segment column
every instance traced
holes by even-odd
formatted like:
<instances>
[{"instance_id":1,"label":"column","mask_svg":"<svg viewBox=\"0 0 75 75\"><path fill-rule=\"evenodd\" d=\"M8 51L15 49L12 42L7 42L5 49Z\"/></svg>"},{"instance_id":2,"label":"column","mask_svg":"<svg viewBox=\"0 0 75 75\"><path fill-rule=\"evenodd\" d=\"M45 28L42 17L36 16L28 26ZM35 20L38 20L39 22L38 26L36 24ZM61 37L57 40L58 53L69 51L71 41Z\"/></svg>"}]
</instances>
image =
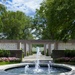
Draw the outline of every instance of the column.
<instances>
[{"instance_id":1,"label":"column","mask_svg":"<svg viewBox=\"0 0 75 75\"><path fill-rule=\"evenodd\" d=\"M49 43L48 46L48 54L50 57L51 53L51 43Z\"/></svg>"},{"instance_id":2,"label":"column","mask_svg":"<svg viewBox=\"0 0 75 75\"><path fill-rule=\"evenodd\" d=\"M46 44L44 44L44 55L46 55Z\"/></svg>"},{"instance_id":3,"label":"column","mask_svg":"<svg viewBox=\"0 0 75 75\"><path fill-rule=\"evenodd\" d=\"M29 53L31 56L32 52L32 45L33 44L29 43Z\"/></svg>"},{"instance_id":4,"label":"column","mask_svg":"<svg viewBox=\"0 0 75 75\"><path fill-rule=\"evenodd\" d=\"M26 56L27 55L26 50L26 43L24 43L24 56Z\"/></svg>"},{"instance_id":5,"label":"column","mask_svg":"<svg viewBox=\"0 0 75 75\"><path fill-rule=\"evenodd\" d=\"M58 50L58 42L55 42L54 47L55 50Z\"/></svg>"},{"instance_id":6,"label":"column","mask_svg":"<svg viewBox=\"0 0 75 75\"><path fill-rule=\"evenodd\" d=\"M17 42L17 49L20 50L20 42Z\"/></svg>"}]
</instances>

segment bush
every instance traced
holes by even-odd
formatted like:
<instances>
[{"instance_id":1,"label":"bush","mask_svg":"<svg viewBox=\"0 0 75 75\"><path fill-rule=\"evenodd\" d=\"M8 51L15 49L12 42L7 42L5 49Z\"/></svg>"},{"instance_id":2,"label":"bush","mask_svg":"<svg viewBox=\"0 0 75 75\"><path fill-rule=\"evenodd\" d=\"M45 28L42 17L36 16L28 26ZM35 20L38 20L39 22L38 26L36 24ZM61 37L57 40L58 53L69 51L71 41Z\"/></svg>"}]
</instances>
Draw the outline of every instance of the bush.
<instances>
[{"instance_id":1,"label":"bush","mask_svg":"<svg viewBox=\"0 0 75 75\"><path fill-rule=\"evenodd\" d=\"M10 55L10 51L6 50L4 50L4 57L9 57Z\"/></svg>"},{"instance_id":2,"label":"bush","mask_svg":"<svg viewBox=\"0 0 75 75\"><path fill-rule=\"evenodd\" d=\"M41 51L41 54L44 55L44 51L45 50Z\"/></svg>"},{"instance_id":3,"label":"bush","mask_svg":"<svg viewBox=\"0 0 75 75\"><path fill-rule=\"evenodd\" d=\"M46 55L47 56L49 56L48 51L48 50L47 48Z\"/></svg>"},{"instance_id":4,"label":"bush","mask_svg":"<svg viewBox=\"0 0 75 75\"><path fill-rule=\"evenodd\" d=\"M3 50L0 50L0 57L3 57L4 55L4 54Z\"/></svg>"},{"instance_id":5,"label":"bush","mask_svg":"<svg viewBox=\"0 0 75 75\"><path fill-rule=\"evenodd\" d=\"M75 57L74 57L70 59L70 62L75 62Z\"/></svg>"},{"instance_id":6,"label":"bush","mask_svg":"<svg viewBox=\"0 0 75 75\"><path fill-rule=\"evenodd\" d=\"M29 56L29 52L27 50L26 55Z\"/></svg>"},{"instance_id":7,"label":"bush","mask_svg":"<svg viewBox=\"0 0 75 75\"><path fill-rule=\"evenodd\" d=\"M75 57L75 50L64 50L65 56L66 57L72 57L70 58Z\"/></svg>"},{"instance_id":8,"label":"bush","mask_svg":"<svg viewBox=\"0 0 75 75\"><path fill-rule=\"evenodd\" d=\"M20 58L12 57L1 57L0 60L0 62L21 62L21 59Z\"/></svg>"},{"instance_id":9,"label":"bush","mask_svg":"<svg viewBox=\"0 0 75 75\"><path fill-rule=\"evenodd\" d=\"M36 51L32 51L32 54L36 54Z\"/></svg>"},{"instance_id":10,"label":"bush","mask_svg":"<svg viewBox=\"0 0 75 75\"><path fill-rule=\"evenodd\" d=\"M69 62L70 60L70 58L68 57L60 57L62 58L58 58L53 61L55 62L59 62L57 63L64 62Z\"/></svg>"},{"instance_id":11,"label":"bush","mask_svg":"<svg viewBox=\"0 0 75 75\"><path fill-rule=\"evenodd\" d=\"M0 49L0 57L9 57L10 55L10 51L6 50Z\"/></svg>"},{"instance_id":12,"label":"bush","mask_svg":"<svg viewBox=\"0 0 75 75\"><path fill-rule=\"evenodd\" d=\"M48 52L48 48L46 51L46 56L49 56ZM44 55L44 50L40 53L43 55Z\"/></svg>"}]
</instances>

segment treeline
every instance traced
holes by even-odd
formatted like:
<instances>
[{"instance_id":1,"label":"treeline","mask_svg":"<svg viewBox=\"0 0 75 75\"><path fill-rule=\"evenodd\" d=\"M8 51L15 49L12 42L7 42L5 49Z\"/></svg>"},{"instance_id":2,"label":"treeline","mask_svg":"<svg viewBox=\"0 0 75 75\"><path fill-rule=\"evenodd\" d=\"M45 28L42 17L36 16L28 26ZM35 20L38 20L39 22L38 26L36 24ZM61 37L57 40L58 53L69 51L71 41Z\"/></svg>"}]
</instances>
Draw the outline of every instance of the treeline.
<instances>
[{"instance_id":1,"label":"treeline","mask_svg":"<svg viewBox=\"0 0 75 75\"><path fill-rule=\"evenodd\" d=\"M47 39L54 40L61 40L65 42L68 40L75 39L75 0L44 0L40 5L40 9L37 9L34 18L32 18L28 16L27 16L22 12L19 11L15 12L10 11L6 11L6 8L2 5L0 3L0 33L4 33L2 34L6 35L6 39L33 39L33 35L36 37L34 38L49 40Z\"/></svg>"}]
</instances>

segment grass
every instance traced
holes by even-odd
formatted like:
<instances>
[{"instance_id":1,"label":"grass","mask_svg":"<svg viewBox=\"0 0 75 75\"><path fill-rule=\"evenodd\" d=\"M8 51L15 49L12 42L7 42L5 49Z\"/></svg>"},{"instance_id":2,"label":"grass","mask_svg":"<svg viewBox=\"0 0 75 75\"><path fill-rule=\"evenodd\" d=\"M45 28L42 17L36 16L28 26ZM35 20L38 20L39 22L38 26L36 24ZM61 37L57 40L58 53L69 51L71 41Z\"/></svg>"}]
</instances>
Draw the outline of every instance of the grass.
<instances>
[{"instance_id":1,"label":"grass","mask_svg":"<svg viewBox=\"0 0 75 75\"><path fill-rule=\"evenodd\" d=\"M0 62L0 66L1 65L13 64L19 63L21 62L6 62L2 61L4 62Z\"/></svg>"}]
</instances>

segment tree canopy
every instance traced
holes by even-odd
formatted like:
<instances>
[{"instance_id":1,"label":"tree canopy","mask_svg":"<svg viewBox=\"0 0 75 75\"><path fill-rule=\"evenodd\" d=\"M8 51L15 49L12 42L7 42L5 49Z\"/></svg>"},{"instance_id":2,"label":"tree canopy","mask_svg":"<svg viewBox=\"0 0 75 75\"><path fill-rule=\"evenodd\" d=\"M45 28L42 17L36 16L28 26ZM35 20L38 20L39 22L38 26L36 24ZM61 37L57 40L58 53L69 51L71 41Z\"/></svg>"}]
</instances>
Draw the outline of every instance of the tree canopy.
<instances>
[{"instance_id":1,"label":"tree canopy","mask_svg":"<svg viewBox=\"0 0 75 75\"><path fill-rule=\"evenodd\" d=\"M26 14L20 11L12 12L14 11L6 11L6 10L5 6L1 5L0 6L0 14L1 12L0 17L0 33L4 33L2 34L6 36L6 39L33 39L33 37L31 33L31 32L32 18L28 16L24 15ZM2 38L1 37L1 39L2 39Z\"/></svg>"},{"instance_id":2,"label":"tree canopy","mask_svg":"<svg viewBox=\"0 0 75 75\"><path fill-rule=\"evenodd\" d=\"M33 36L34 35L40 39L43 39L48 40L46 39L55 40L59 40L66 41L71 39L75 39L75 0L44 0L40 5L40 9L37 9L34 18L32 18L28 16L24 15L26 14L20 11L15 12L11 11L7 11L6 7L4 5L0 4L0 33L3 33L6 37L6 39L33 39ZM31 33L33 32L33 34Z\"/></svg>"},{"instance_id":3,"label":"tree canopy","mask_svg":"<svg viewBox=\"0 0 75 75\"><path fill-rule=\"evenodd\" d=\"M41 28L43 29L42 36L41 40L42 39L48 39L57 40L61 40L65 41L71 39L75 39L75 0L44 0L42 4L41 2L41 6L39 10L38 8L39 14L37 11L36 14L38 14L40 19L45 21L44 25L42 20L42 22L41 22L43 26L43 28L45 23L45 29ZM39 25L37 22L38 26L39 26ZM38 23L38 20L37 21Z\"/></svg>"}]
</instances>

